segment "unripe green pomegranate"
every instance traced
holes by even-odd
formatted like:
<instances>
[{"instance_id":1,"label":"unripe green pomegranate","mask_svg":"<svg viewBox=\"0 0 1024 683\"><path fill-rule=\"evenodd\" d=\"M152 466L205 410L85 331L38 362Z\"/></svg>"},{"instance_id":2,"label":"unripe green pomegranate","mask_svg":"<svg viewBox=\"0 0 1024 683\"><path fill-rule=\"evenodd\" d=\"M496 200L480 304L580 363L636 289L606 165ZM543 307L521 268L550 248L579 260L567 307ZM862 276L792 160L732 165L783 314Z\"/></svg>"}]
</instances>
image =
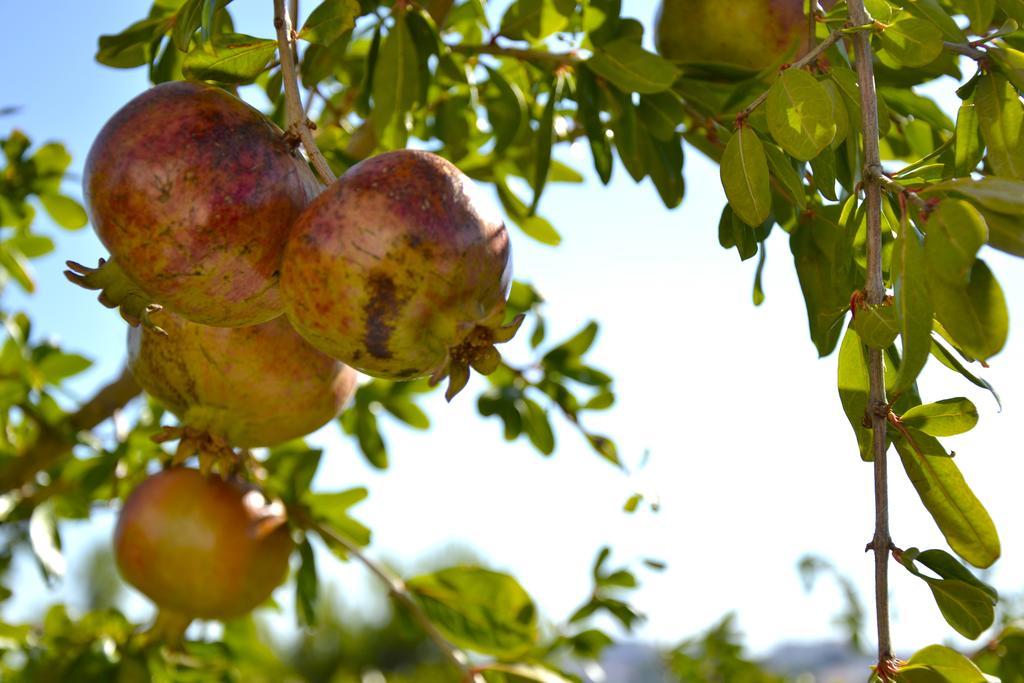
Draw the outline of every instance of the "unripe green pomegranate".
<instances>
[{"instance_id":1,"label":"unripe green pomegranate","mask_svg":"<svg viewBox=\"0 0 1024 683\"><path fill-rule=\"evenodd\" d=\"M276 445L308 434L334 418L355 390L356 372L314 348L294 331L284 316L259 325L239 328L222 328L200 325L165 311L154 314L154 320L169 333L164 336L147 327L131 327L128 332L129 369L142 388L176 414L184 426L219 438L232 446L246 448Z\"/></svg>"},{"instance_id":2,"label":"unripe green pomegranate","mask_svg":"<svg viewBox=\"0 0 1024 683\"><path fill-rule=\"evenodd\" d=\"M450 374L449 398L466 384L469 366L485 373L495 370L501 358L492 345L510 339L519 323L502 328L511 273L509 237L499 213L467 176L445 159L425 151L403 150L377 155L354 166L318 197L297 219L284 254L281 283L287 315L298 332L320 350L371 376L401 380L430 376L435 382Z\"/></svg>"},{"instance_id":3,"label":"unripe green pomegranate","mask_svg":"<svg viewBox=\"0 0 1024 683\"><path fill-rule=\"evenodd\" d=\"M662 56L675 61L720 63L758 70L766 68L799 44L799 53L806 47L807 21L804 12L804 0L662 0L655 21L655 40L658 51Z\"/></svg>"},{"instance_id":4,"label":"unripe green pomegranate","mask_svg":"<svg viewBox=\"0 0 1024 683\"><path fill-rule=\"evenodd\" d=\"M255 109L217 87L195 82L168 82L152 88L126 104L104 126L90 150L85 166L84 194L92 225L113 259L96 271L71 263L71 280L105 292L100 299L111 306L129 299L126 319L144 315L139 292L126 292L132 283L151 301L193 321L216 326L238 326L264 322L281 314L283 307L277 285L282 250L293 220L320 189L308 166L279 129Z\"/></svg>"},{"instance_id":5,"label":"unripe green pomegranate","mask_svg":"<svg viewBox=\"0 0 1024 683\"><path fill-rule=\"evenodd\" d=\"M224 620L244 615L265 601L286 576L293 545L282 504L269 502L258 489L238 481L205 476L192 469L173 468L147 478L125 499L114 534L115 561L124 579L156 603L164 611L192 618Z\"/></svg>"}]
</instances>

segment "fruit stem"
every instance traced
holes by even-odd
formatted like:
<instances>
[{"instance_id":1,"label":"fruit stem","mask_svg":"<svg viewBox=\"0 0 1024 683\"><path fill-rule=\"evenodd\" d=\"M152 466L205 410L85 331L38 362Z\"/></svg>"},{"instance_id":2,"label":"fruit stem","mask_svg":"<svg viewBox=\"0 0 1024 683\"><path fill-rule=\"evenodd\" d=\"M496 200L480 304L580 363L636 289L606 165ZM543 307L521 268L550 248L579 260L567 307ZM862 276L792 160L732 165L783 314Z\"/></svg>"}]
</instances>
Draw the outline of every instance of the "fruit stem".
<instances>
[{"instance_id":1,"label":"fruit stem","mask_svg":"<svg viewBox=\"0 0 1024 683\"><path fill-rule=\"evenodd\" d=\"M373 574L384 583L393 599L405 607L413 618L452 664L461 673L460 680L469 683L486 683L484 678L470 668L466 654L457 648L444 637L423 611L401 579L363 553L360 547L326 524L312 519L306 511L301 508L297 510L289 510L289 516L302 526L315 532L327 545L338 547L362 563Z\"/></svg>"},{"instance_id":2,"label":"fruit stem","mask_svg":"<svg viewBox=\"0 0 1024 683\"><path fill-rule=\"evenodd\" d=\"M779 72L796 68L801 68L813 62L822 54L843 37L842 30L838 30L831 33L802 57ZM738 121L745 120L755 110L767 100L769 90L765 90L746 107L737 114L736 119Z\"/></svg>"},{"instance_id":3,"label":"fruit stem","mask_svg":"<svg viewBox=\"0 0 1024 683\"><path fill-rule=\"evenodd\" d=\"M314 169L325 184L332 184L336 177L316 144L312 131L312 124L306 116L302 104L298 88L297 74L293 50L295 49L294 32L289 13L284 0L274 0L275 15L274 22L277 34L285 98L288 131L298 135Z\"/></svg>"},{"instance_id":4,"label":"fruit stem","mask_svg":"<svg viewBox=\"0 0 1024 683\"><path fill-rule=\"evenodd\" d=\"M886 429L889 410L885 392L883 360L880 349L868 348L869 390L868 412L872 427L875 501L875 531L868 549L873 550L875 559L875 598L878 645L878 661L876 673L883 682L890 681L895 666L890 631L888 593L888 558L893 545L889 530L887 476L887 446ZM859 32L852 35L861 101L864 164L862 183L865 194L867 225L867 269L865 290L868 304L881 304L886 297L881 260L881 209L882 171L879 146L878 106L869 33ZM869 21L863 0L848 0L851 23L862 26Z\"/></svg>"}]
</instances>

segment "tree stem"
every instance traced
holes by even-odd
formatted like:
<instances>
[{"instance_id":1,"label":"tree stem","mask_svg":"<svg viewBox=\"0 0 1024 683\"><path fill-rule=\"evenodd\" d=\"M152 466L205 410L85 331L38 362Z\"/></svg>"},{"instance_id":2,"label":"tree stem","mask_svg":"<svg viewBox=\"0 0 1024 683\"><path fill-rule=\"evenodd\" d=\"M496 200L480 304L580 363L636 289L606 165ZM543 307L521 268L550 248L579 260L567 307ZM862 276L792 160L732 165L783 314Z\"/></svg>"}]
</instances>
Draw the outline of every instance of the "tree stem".
<instances>
[{"instance_id":1,"label":"tree stem","mask_svg":"<svg viewBox=\"0 0 1024 683\"><path fill-rule=\"evenodd\" d=\"M886 419L889 411L885 391L883 358L879 349L868 348L868 359L870 390L868 410L872 426L875 501L875 531L869 547L875 553L875 595L878 649L877 674L882 681L890 681L895 668L890 632L888 594L888 559L892 543L889 532L888 513ZM861 102L864 165L862 181L865 193L867 226L867 271L865 288L868 304L881 304L885 295L881 258L881 187L882 171L879 147L878 110L869 33L856 32L853 39ZM851 23L865 26L869 21L863 0L848 0Z\"/></svg>"},{"instance_id":2,"label":"tree stem","mask_svg":"<svg viewBox=\"0 0 1024 683\"><path fill-rule=\"evenodd\" d=\"M394 600L404 606L423 630L434 642L444 655L461 674L460 680L469 683L485 683L484 679L470 668L466 655L450 643L429 619L409 592L403 581L366 555L358 546L342 535L325 525L309 519L299 512L298 521L313 530L329 545L338 546L359 561L386 586L389 593Z\"/></svg>"},{"instance_id":3,"label":"tree stem","mask_svg":"<svg viewBox=\"0 0 1024 683\"><path fill-rule=\"evenodd\" d=\"M277 34L286 108L286 113L289 131L298 135L315 170L325 184L331 184L337 178L317 146L312 133L311 123L305 115L298 87L297 75L293 51L294 47L293 30L289 13L284 0L274 0L275 15L274 22Z\"/></svg>"}]
</instances>

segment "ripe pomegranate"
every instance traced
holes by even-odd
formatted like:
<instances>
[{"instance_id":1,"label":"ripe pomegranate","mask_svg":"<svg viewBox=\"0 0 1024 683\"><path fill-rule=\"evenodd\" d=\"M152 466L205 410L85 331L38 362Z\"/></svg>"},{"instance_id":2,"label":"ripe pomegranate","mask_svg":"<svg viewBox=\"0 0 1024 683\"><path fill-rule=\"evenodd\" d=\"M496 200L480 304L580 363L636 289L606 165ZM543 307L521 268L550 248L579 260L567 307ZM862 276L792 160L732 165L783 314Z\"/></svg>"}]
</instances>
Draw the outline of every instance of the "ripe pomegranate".
<instances>
[{"instance_id":1,"label":"ripe pomegranate","mask_svg":"<svg viewBox=\"0 0 1024 683\"><path fill-rule=\"evenodd\" d=\"M129 369L142 387L177 415L188 429L206 433L232 446L245 448L275 445L308 434L335 417L356 388L356 372L317 350L297 334L283 316L259 325L239 328L222 328L200 325L163 310L152 317L170 333L164 336L144 327L131 327L128 332Z\"/></svg>"},{"instance_id":2,"label":"ripe pomegranate","mask_svg":"<svg viewBox=\"0 0 1024 683\"><path fill-rule=\"evenodd\" d=\"M807 20L804 14L804 0L662 0L655 22L655 41L659 54L675 61L721 63L758 70L766 68L789 51L799 42L801 53L806 47Z\"/></svg>"},{"instance_id":3,"label":"ripe pomegranate","mask_svg":"<svg viewBox=\"0 0 1024 683\"><path fill-rule=\"evenodd\" d=\"M259 490L240 481L207 477L192 469L173 468L147 478L126 498L114 534L115 561L124 579L156 603L165 612L195 618L223 620L241 616L261 604L285 578L293 545L282 504L268 502Z\"/></svg>"},{"instance_id":4,"label":"ripe pomegranate","mask_svg":"<svg viewBox=\"0 0 1024 683\"><path fill-rule=\"evenodd\" d=\"M466 384L470 366L486 375L497 367L501 359L493 344L512 338L522 318L502 328L511 273L509 236L497 209L483 197L477 186L451 163L426 151L402 150L374 156L355 165L324 192L297 218L283 258L281 284L287 314L296 330L320 350L371 376L404 380L430 375L434 383L449 374L448 400Z\"/></svg>"},{"instance_id":5,"label":"ripe pomegranate","mask_svg":"<svg viewBox=\"0 0 1024 683\"><path fill-rule=\"evenodd\" d=\"M277 285L282 250L292 221L321 188L310 169L279 129L254 108L218 88L195 82L168 82L144 92L119 110L101 130L86 159L84 186L85 203L98 236L111 253L113 259L94 270L69 261L69 278L87 287L104 290L100 300L109 306L126 302L126 319L146 318L150 301L193 321L216 326L238 326L264 322L281 314L283 307Z\"/></svg>"}]
</instances>

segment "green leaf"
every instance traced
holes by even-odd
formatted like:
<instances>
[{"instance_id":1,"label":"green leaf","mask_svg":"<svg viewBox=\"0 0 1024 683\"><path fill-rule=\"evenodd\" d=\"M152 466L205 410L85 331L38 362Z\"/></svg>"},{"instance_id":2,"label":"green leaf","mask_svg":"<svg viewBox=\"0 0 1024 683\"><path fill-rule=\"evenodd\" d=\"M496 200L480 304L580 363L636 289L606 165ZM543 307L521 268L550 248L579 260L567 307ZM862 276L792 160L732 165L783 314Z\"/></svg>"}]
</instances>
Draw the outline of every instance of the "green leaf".
<instances>
[{"instance_id":1,"label":"green leaf","mask_svg":"<svg viewBox=\"0 0 1024 683\"><path fill-rule=\"evenodd\" d=\"M298 546L299 554L301 562L295 576L296 592L296 611L300 626L308 626L316 623L316 608L318 589L318 578L315 557L313 550L308 540L304 539Z\"/></svg>"},{"instance_id":2,"label":"green leaf","mask_svg":"<svg viewBox=\"0 0 1024 683\"><path fill-rule=\"evenodd\" d=\"M1019 23L1024 23L1024 0L995 0L1001 10L1011 18L1015 20Z\"/></svg>"},{"instance_id":3,"label":"green leaf","mask_svg":"<svg viewBox=\"0 0 1024 683\"><path fill-rule=\"evenodd\" d=\"M1002 289L984 261L978 258L971 271L970 282L964 287L954 287L937 278L931 282L936 318L943 326L962 350L977 359L986 360L1000 351L1005 344L1008 334L1008 313Z\"/></svg>"},{"instance_id":4,"label":"green leaf","mask_svg":"<svg viewBox=\"0 0 1024 683\"><path fill-rule=\"evenodd\" d=\"M965 398L959 397L941 400L936 402L912 407L900 417L904 425L918 429L932 436L949 436L963 433L971 429L976 425L979 418L977 410L973 403Z\"/></svg>"},{"instance_id":5,"label":"green leaf","mask_svg":"<svg viewBox=\"0 0 1024 683\"><path fill-rule=\"evenodd\" d=\"M956 355L933 338L930 353L945 366L961 375L973 384L990 392L997 403L1000 410L1002 406L1000 397L991 384L985 380L978 377L965 368Z\"/></svg>"},{"instance_id":6,"label":"green leaf","mask_svg":"<svg viewBox=\"0 0 1024 683\"><path fill-rule=\"evenodd\" d=\"M548 415L541 406L531 399L524 398L523 402L526 409L523 413L523 426L531 442L538 451L545 455L550 455L554 450L555 442Z\"/></svg>"},{"instance_id":7,"label":"green leaf","mask_svg":"<svg viewBox=\"0 0 1024 683\"><path fill-rule=\"evenodd\" d=\"M67 196L56 194L40 194L39 198L45 210L60 227L71 230L75 230L84 227L88 221L86 213L82 206L76 201Z\"/></svg>"},{"instance_id":8,"label":"green leaf","mask_svg":"<svg viewBox=\"0 0 1024 683\"><path fill-rule=\"evenodd\" d=\"M450 568L410 579L405 583L431 620L445 636L457 646L500 657L512 658L522 655L536 643L538 638L537 611L530 597L512 576L477 567L463 566Z\"/></svg>"},{"instance_id":9,"label":"green leaf","mask_svg":"<svg viewBox=\"0 0 1024 683\"><path fill-rule=\"evenodd\" d=\"M959 109L955 126L955 143L954 147L955 161L955 177L969 177L981 161L984 155L984 142L981 136L976 106L972 103L963 103Z\"/></svg>"},{"instance_id":10,"label":"green leaf","mask_svg":"<svg viewBox=\"0 0 1024 683\"><path fill-rule=\"evenodd\" d=\"M55 248L55 244L51 238L42 235L30 234L20 234L7 239L5 243L29 259L34 259L52 252Z\"/></svg>"},{"instance_id":11,"label":"green leaf","mask_svg":"<svg viewBox=\"0 0 1024 683\"><path fill-rule=\"evenodd\" d=\"M953 459L919 454L902 438L895 438L894 443L909 478L926 508L951 547L959 556L975 567L984 568L991 566L1000 555L1000 543L995 526L986 510L968 486Z\"/></svg>"},{"instance_id":12,"label":"green leaf","mask_svg":"<svg viewBox=\"0 0 1024 683\"><path fill-rule=\"evenodd\" d=\"M91 367L92 361L78 354L55 351L45 355L38 364L38 369L46 381L51 384L59 384L62 380L80 373Z\"/></svg>"},{"instance_id":13,"label":"green leaf","mask_svg":"<svg viewBox=\"0 0 1024 683\"><path fill-rule=\"evenodd\" d=\"M147 64L152 57L153 45L158 37L163 35L169 27L168 17L153 17L133 23L118 35L101 35L98 42L98 50L95 56L96 61L107 66L118 68L133 68Z\"/></svg>"},{"instance_id":14,"label":"green leaf","mask_svg":"<svg viewBox=\"0 0 1024 683\"><path fill-rule=\"evenodd\" d=\"M182 72L191 79L216 81L222 83L242 84L254 81L264 70L277 48L277 41L258 38L243 34L230 34L218 37L216 45L208 43L194 49L185 56L182 65Z\"/></svg>"},{"instance_id":15,"label":"green leaf","mask_svg":"<svg viewBox=\"0 0 1024 683\"><path fill-rule=\"evenodd\" d=\"M820 356L824 357L832 352L842 333L842 322L848 308L853 286L848 289L835 276L836 267L833 261L837 248L836 244L841 228L817 215L808 220L801 220L791 234L790 246L807 311L810 334Z\"/></svg>"},{"instance_id":16,"label":"green leaf","mask_svg":"<svg viewBox=\"0 0 1024 683\"><path fill-rule=\"evenodd\" d=\"M66 561L62 551L60 534L58 528L57 519L52 502L37 505L33 511L29 520L28 531L30 545L35 558L48 581L53 578L63 576L66 569Z\"/></svg>"},{"instance_id":17,"label":"green leaf","mask_svg":"<svg viewBox=\"0 0 1024 683\"><path fill-rule=\"evenodd\" d=\"M302 502L306 505L314 519L324 522L333 530L343 535L358 545L365 546L369 544L371 539L371 531L348 514L348 509L367 498L369 493L363 486L350 489L338 492L307 492L302 497Z\"/></svg>"},{"instance_id":18,"label":"green leaf","mask_svg":"<svg viewBox=\"0 0 1024 683\"><path fill-rule=\"evenodd\" d=\"M989 596L990 600L993 604L998 603L999 595L995 588L977 578L974 574L952 555L942 550L934 549L919 551L915 548L910 548L902 553L900 561L914 573L919 575L914 566L914 562L918 562L926 567L943 579L954 579L967 583L980 589Z\"/></svg>"},{"instance_id":19,"label":"green leaf","mask_svg":"<svg viewBox=\"0 0 1024 683\"><path fill-rule=\"evenodd\" d=\"M580 114L591 150L594 166L602 182L606 184L610 181L613 164L611 145L607 135L605 126L600 116L601 112L600 93L593 73L588 69L578 69L577 76L576 96Z\"/></svg>"},{"instance_id":20,"label":"green leaf","mask_svg":"<svg viewBox=\"0 0 1024 683\"><path fill-rule=\"evenodd\" d=\"M738 217L752 227L758 226L767 219L771 211L771 196L767 161L763 145L751 128L743 126L730 138L724 151L720 167L721 180L729 203Z\"/></svg>"},{"instance_id":21,"label":"green leaf","mask_svg":"<svg viewBox=\"0 0 1024 683\"><path fill-rule=\"evenodd\" d=\"M1007 178L992 176L987 176L978 180L964 178L932 184L923 190L921 194L929 194L937 192L952 192L962 195L980 207L990 209L996 212L1014 215L1024 214L1024 182Z\"/></svg>"},{"instance_id":22,"label":"green leaf","mask_svg":"<svg viewBox=\"0 0 1024 683\"><path fill-rule=\"evenodd\" d=\"M499 71L488 67L489 82L497 93L497 98L488 101L488 118L494 132L495 141L494 154L499 156L508 148L520 133L528 119L528 111L524 95L518 85L509 82ZM610 169L610 144L608 150L608 160ZM579 88L583 89L581 73ZM581 113L585 114L581 100ZM607 138L604 143L608 145Z\"/></svg>"},{"instance_id":23,"label":"green leaf","mask_svg":"<svg viewBox=\"0 0 1024 683\"><path fill-rule=\"evenodd\" d=\"M974 33L979 35L987 32L993 21L996 7L996 0L959 0L958 5L968 18L970 22L970 30Z\"/></svg>"},{"instance_id":24,"label":"green leaf","mask_svg":"<svg viewBox=\"0 0 1024 683\"><path fill-rule=\"evenodd\" d=\"M936 59L942 53L942 32L930 21L914 17L904 17L887 26L878 36L882 50L877 54L882 63L893 68L924 66Z\"/></svg>"},{"instance_id":25,"label":"green leaf","mask_svg":"<svg viewBox=\"0 0 1024 683\"><path fill-rule=\"evenodd\" d=\"M870 386L866 354L866 349L852 325L847 328L838 355L838 386L841 404L855 435L862 460L869 461L873 459L872 449L872 430L866 424L868 402Z\"/></svg>"},{"instance_id":26,"label":"green leaf","mask_svg":"<svg viewBox=\"0 0 1024 683\"><path fill-rule=\"evenodd\" d=\"M963 286L967 284L978 251L988 240L988 229L980 213L971 205L963 200L947 199L941 201L929 217L927 223L927 232L924 244L925 255L931 275L955 286Z\"/></svg>"},{"instance_id":27,"label":"green leaf","mask_svg":"<svg viewBox=\"0 0 1024 683\"><path fill-rule=\"evenodd\" d=\"M570 679L542 666L532 664L490 663L483 668L487 671L511 675L508 683L517 683L524 681L535 683L573 683Z\"/></svg>"},{"instance_id":28,"label":"green leaf","mask_svg":"<svg viewBox=\"0 0 1024 683\"><path fill-rule=\"evenodd\" d=\"M766 103L767 122L771 135L788 154L800 160L806 161L814 158L831 143L836 133L836 125L831 97L824 87L808 72L798 69L786 69L771 86Z\"/></svg>"},{"instance_id":29,"label":"green leaf","mask_svg":"<svg viewBox=\"0 0 1024 683\"><path fill-rule=\"evenodd\" d=\"M561 236L549 221L538 215L533 215L521 219L513 217L513 220L525 234L543 244L554 246L560 245L561 240Z\"/></svg>"},{"instance_id":30,"label":"green leaf","mask_svg":"<svg viewBox=\"0 0 1024 683\"><path fill-rule=\"evenodd\" d=\"M801 210L806 209L806 192L799 173L794 167L792 162L778 146L769 143L764 146L771 174L785 187L789 199Z\"/></svg>"},{"instance_id":31,"label":"green leaf","mask_svg":"<svg viewBox=\"0 0 1024 683\"><path fill-rule=\"evenodd\" d=\"M939 645L931 645L918 651L908 660L908 664L925 666L941 675L945 683L985 683L989 680L973 662L963 655L950 648Z\"/></svg>"},{"instance_id":32,"label":"green leaf","mask_svg":"<svg viewBox=\"0 0 1024 683\"><path fill-rule=\"evenodd\" d=\"M385 146L393 148L404 148L408 133L406 115L416 101L420 90L418 79L419 69L419 59L417 50L405 20L397 21L382 43L376 64L372 83L373 105L371 117Z\"/></svg>"},{"instance_id":33,"label":"green leaf","mask_svg":"<svg viewBox=\"0 0 1024 683\"><path fill-rule=\"evenodd\" d=\"M173 29L171 35L174 46L181 52L188 52L192 36L201 23L204 5L206 0L186 0L175 16Z\"/></svg>"},{"instance_id":34,"label":"green leaf","mask_svg":"<svg viewBox=\"0 0 1024 683\"><path fill-rule=\"evenodd\" d=\"M914 15L929 21L938 28L947 40L958 42L964 39L963 32L947 11L943 7L938 0L902 0L906 10Z\"/></svg>"},{"instance_id":35,"label":"green leaf","mask_svg":"<svg viewBox=\"0 0 1024 683\"><path fill-rule=\"evenodd\" d=\"M1003 214L983 209L982 211L988 230L988 242L991 247L1019 257L1024 257L1024 216Z\"/></svg>"},{"instance_id":36,"label":"green leaf","mask_svg":"<svg viewBox=\"0 0 1024 683\"><path fill-rule=\"evenodd\" d=\"M641 95L637 112L640 120L648 129L652 137L661 142L670 142L676 138L677 128L685 116L685 109L683 103L672 90L648 95Z\"/></svg>"},{"instance_id":37,"label":"green leaf","mask_svg":"<svg viewBox=\"0 0 1024 683\"><path fill-rule=\"evenodd\" d=\"M646 130L640 129L638 133L638 140L648 173L664 205L670 209L680 205L685 192L685 184L683 174L683 150L681 137L677 134L669 141L657 141Z\"/></svg>"},{"instance_id":38,"label":"green leaf","mask_svg":"<svg viewBox=\"0 0 1024 683\"><path fill-rule=\"evenodd\" d=\"M990 596L978 588L958 580L932 580L928 583L939 609L947 623L963 636L972 640L977 638L993 624L995 615L993 602Z\"/></svg>"},{"instance_id":39,"label":"green leaf","mask_svg":"<svg viewBox=\"0 0 1024 683\"><path fill-rule=\"evenodd\" d=\"M988 46L986 52L1000 73L1006 77L1018 91L1024 89L1024 52L1003 46Z\"/></svg>"},{"instance_id":40,"label":"green leaf","mask_svg":"<svg viewBox=\"0 0 1024 683\"><path fill-rule=\"evenodd\" d=\"M32 274L32 269L21 252L16 249L12 243L5 242L0 244L0 272L5 271L27 292L32 294L35 290L35 283Z\"/></svg>"},{"instance_id":41,"label":"green leaf","mask_svg":"<svg viewBox=\"0 0 1024 683\"><path fill-rule=\"evenodd\" d=\"M863 343L869 347L879 349L884 349L891 345L899 333L900 329L894 307L890 304L864 304L858 307L853 323Z\"/></svg>"},{"instance_id":42,"label":"green leaf","mask_svg":"<svg viewBox=\"0 0 1024 683\"><path fill-rule=\"evenodd\" d=\"M636 92L642 94L650 94L662 92L669 89L681 73L672 63L653 53L647 51L629 39L621 38L595 48L593 55L585 63L593 72L609 81L624 92Z\"/></svg>"},{"instance_id":43,"label":"green leaf","mask_svg":"<svg viewBox=\"0 0 1024 683\"><path fill-rule=\"evenodd\" d=\"M299 38L321 45L330 44L352 29L355 24L355 19L360 13L359 3L354 0L324 0L309 16L298 34Z\"/></svg>"},{"instance_id":44,"label":"green leaf","mask_svg":"<svg viewBox=\"0 0 1024 683\"><path fill-rule=\"evenodd\" d=\"M912 225L905 221L895 244L892 267L894 272L894 305L902 342L902 360L891 393L901 394L913 385L917 377L926 364L931 346L933 307L927 283L924 248Z\"/></svg>"},{"instance_id":45,"label":"green leaf","mask_svg":"<svg viewBox=\"0 0 1024 683\"><path fill-rule=\"evenodd\" d=\"M535 213L548 178L551 162L552 147L555 135L554 128L554 118L556 106L562 95L564 80L561 75L556 75L553 79L542 115L539 121L535 143L533 182L534 196L528 212L531 216Z\"/></svg>"},{"instance_id":46,"label":"green leaf","mask_svg":"<svg viewBox=\"0 0 1024 683\"><path fill-rule=\"evenodd\" d=\"M506 11L501 21L499 33L514 40L524 40L534 43L540 42L549 36L566 28L569 20L564 11L558 7L557 0L517 0Z\"/></svg>"},{"instance_id":47,"label":"green leaf","mask_svg":"<svg viewBox=\"0 0 1024 683\"><path fill-rule=\"evenodd\" d=\"M975 90L975 102L981 133L987 145L987 159L996 175L1024 180L1024 108L1015 89L1004 77L994 74L987 74L980 79Z\"/></svg>"}]
</instances>

